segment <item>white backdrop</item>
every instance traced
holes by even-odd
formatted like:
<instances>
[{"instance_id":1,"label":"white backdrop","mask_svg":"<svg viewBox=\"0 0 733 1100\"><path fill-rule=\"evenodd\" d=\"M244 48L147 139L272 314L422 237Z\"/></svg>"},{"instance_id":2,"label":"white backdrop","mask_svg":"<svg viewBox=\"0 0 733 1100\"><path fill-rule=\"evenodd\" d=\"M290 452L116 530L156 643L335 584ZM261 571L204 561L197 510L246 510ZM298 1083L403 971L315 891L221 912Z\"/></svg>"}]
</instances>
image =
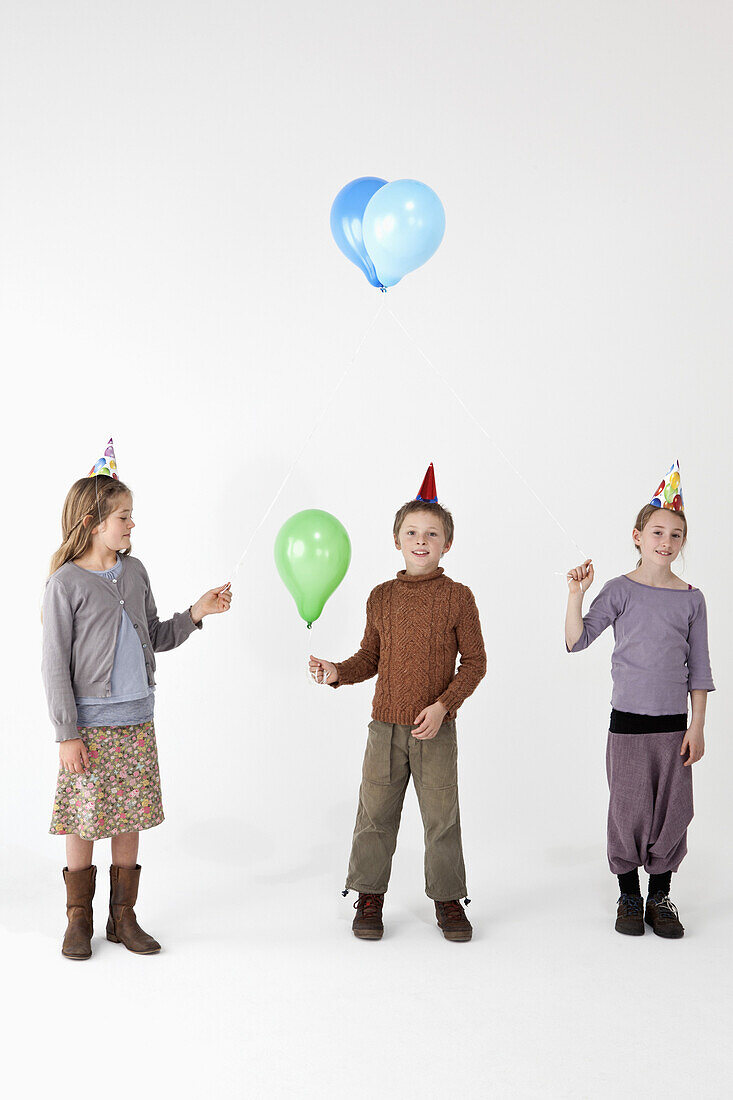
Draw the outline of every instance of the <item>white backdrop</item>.
<instances>
[{"instance_id":1,"label":"white backdrop","mask_svg":"<svg viewBox=\"0 0 733 1100\"><path fill-rule=\"evenodd\" d=\"M726 1071L730 998L730 549L731 127L730 6L722 2L375 0L371 2L26 2L2 5L0 88L3 422L5 766L0 930L20 1052L48 1051L24 1073L45 1088L76 1058L117 1097L132 1072L137 1094L330 1096L366 1084L384 1096L613 1096L621 1079L717 1097ZM167 822L142 838L141 922L165 943L161 957L139 960L99 938L84 968L61 959L63 842L47 835L57 758L40 682L40 597L66 491L114 437L121 477L135 490L134 552L146 562L164 616L226 579L371 321L381 298L335 248L328 229L329 204L344 182L363 174L423 179L444 200L448 231L436 256L388 294L389 305L596 566L597 584L634 566L630 526L672 459L680 457L690 531L684 575L707 594L716 695L710 698L706 758L695 770L697 816L674 894L689 932L681 945L613 936L615 885L605 865L605 736L610 694L610 635L572 661L563 651L564 573L579 554L485 439L385 310L243 564L232 610L160 662L156 717ZM394 509L415 493L430 460L457 531L445 570L475 591L489 655L488 676L460 713L461 799L475 941L461 949L441 941L423 891L420 818L409 790L380 946L353 941L343 887L373 683L334 693L308 685L307 653L339 660L358 648L368 591L402 565L390 537ZM306 506L335 512L352 536L352 568L309 634L275 573L271 545L283 519ZM96 851L102 885L109 848Z\"/></svg>"}]
</instances>

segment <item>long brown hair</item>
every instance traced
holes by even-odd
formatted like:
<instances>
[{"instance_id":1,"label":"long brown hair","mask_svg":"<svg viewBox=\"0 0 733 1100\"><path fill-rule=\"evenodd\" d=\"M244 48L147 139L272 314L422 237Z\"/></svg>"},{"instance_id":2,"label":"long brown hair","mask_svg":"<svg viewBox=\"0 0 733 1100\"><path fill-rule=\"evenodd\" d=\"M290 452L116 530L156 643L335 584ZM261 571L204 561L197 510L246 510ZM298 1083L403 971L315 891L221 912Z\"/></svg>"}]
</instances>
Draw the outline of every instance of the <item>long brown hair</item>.
<instances>
[{"instance_id":1,"label":"long brown hair","mask_svg":"<svg viewBox=\"0 0 733 1100\"><path fill-rule=\"evenodd\" d=\"M125 494L131 495L130 489L119 480L106 475L96 475L77 480L69 490L62 510L62 542L50 561L49 575L55 573L62 565L83 555L92 543L94 528L102 523L116 509L118 499ZM91 516L91 522L84 524L84 518ZM119 553L125 556L130 550L124 550Z\"/></svg>"},{"instance_id":2,"label":"long brown hair","mask_svg":"<svg viewBox=\"0 0 733 1100\"><path fill-rule=\"evenodd\" d=\"M641 532L650 520L662 510L657 506L650 503L642 507L638 514L633 528ZM682 546L684 546L687 540L687 521L684 512L674 512L672 513L682 520L683 526L683 537ZM637 567L642 564L642 557L638 558ZM635 544L633 545L638 549Z\"/></svg>"}]
</instances>

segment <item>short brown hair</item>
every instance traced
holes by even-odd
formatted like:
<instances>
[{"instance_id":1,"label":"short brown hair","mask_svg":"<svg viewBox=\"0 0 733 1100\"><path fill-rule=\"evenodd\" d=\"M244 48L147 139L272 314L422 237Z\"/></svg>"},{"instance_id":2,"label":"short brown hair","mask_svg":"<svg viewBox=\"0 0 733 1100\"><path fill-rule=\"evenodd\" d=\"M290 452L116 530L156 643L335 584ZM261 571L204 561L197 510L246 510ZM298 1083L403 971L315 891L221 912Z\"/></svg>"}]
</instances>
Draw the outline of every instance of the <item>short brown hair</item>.
<instances>
[{"instance_id":1,"label":"short brown hair","mask_svg":"<svg viewBox=\"0 0 733 1100\"><path fill-rule=\"evenodd\" d=\"M662 509L650 503L642 507L638 514L634 525L634 529L642 532L644 528ZM687 540L687 521L684 512L679 512L669 509L676 516L682 520L683 526L683 548ZM641 565L642 559L641 556L636 565ZM634 544L637 550L636 544Z\"/></svg>"},{"instance_id":2,"label":"short brown hair","mask_svg":"<svg viewBox=\"0 0 733 1100\"><path fill-rule=\"evenodd\" d=\"M407 516L412 513L423 511L435 516L440 520L445 534L446 543L451 543L454 535L454 524L452 514L448 510L438 503L425 502L417 500L411 500L401 506L396 513L393 526L393 532L395 540L398 538L400 529Z\"/></svg>"}]
</instances>

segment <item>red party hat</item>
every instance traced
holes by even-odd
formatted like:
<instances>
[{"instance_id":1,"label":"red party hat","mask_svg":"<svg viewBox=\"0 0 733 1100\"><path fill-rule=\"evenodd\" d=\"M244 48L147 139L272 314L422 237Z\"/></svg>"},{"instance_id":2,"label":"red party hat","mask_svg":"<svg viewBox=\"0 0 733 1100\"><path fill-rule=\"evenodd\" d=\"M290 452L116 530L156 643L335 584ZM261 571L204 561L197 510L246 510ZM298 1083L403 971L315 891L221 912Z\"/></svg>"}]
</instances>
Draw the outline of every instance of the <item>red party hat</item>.
<instances>
[{"instance_id":1,"label":"red party hat","mask_svg":"<svg viewBox=\"0 0 733 1100\"><path fill-rule=\"evenodd\" d=\"M421 486L415 499L427 503L437 503L438 499L433 464L431 463L428 468Z\"/></svg>"}]
</instances>

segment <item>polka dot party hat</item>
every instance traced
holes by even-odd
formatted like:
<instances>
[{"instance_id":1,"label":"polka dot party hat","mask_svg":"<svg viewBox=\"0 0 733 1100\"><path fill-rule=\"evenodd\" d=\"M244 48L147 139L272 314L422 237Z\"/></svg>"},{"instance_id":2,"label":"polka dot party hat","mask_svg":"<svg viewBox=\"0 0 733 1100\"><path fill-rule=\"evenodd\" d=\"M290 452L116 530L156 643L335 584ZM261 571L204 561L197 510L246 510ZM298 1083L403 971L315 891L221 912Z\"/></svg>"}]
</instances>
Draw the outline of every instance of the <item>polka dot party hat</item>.
<instances>
[{"instance_id":1,"label":"polka dot party hat","mask_svg":"<svg viewBox=\"0 0 733 1100\"><path fill-rule=\"evenodd\" d=\"M684 508L679 463L677 459L672 465L661 481L650 503L657 507L684 513Z\"/></svg>"},{"instance_id":2,"label":"polka dot party hat","mask_svg":"<svg viewBox=\"0 0 733 1100\"><path fill-rule=\"evenodd\" d=\"M117 467L112 439L110 438L102 457L97 460L87 476L92 477L98 475L110 476L119 480L117 471Z\"/></svg>"}]
</instances>

